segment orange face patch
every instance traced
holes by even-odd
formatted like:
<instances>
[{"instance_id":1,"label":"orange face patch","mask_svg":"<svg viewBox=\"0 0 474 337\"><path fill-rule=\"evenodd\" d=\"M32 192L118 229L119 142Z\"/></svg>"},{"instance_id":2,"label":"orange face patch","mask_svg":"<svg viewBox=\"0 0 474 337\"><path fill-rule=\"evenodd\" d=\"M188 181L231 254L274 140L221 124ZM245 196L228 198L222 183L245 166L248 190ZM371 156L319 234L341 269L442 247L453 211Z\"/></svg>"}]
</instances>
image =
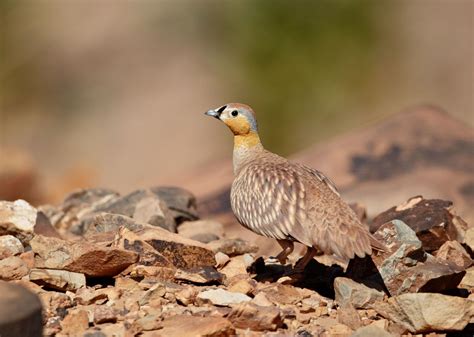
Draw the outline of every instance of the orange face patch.
<instances>
[{"instance_id":1,"label":"orange face patch","mask_svg":"<svg viewBox=\"0 0 474 337\"><path fill-rule=\"evenodd\" d=\"M235 135L244 135L249 134L251 128L250 124L246 118L242 116L238 116L238 117L227 119L224 122L230 129L234 134Z\"/></svg>"}]
</instances>

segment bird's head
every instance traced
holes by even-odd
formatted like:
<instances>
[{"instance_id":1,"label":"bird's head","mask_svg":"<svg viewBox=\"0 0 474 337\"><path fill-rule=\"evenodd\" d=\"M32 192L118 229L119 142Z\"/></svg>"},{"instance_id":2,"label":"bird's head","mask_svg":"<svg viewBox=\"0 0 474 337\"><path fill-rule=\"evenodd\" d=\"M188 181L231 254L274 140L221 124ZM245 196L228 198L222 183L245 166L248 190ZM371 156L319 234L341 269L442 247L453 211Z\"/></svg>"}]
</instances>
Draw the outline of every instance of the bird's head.
<instances>
[{"instance_id":1,"label":"bird's head","mask_svg":"<svg viewBox=\"0 0 474 337\"><path fill-rule=\"evenodd\" d=\"M256 118L255 114L252 109L248 106L243 104L237 103L230 103L215 109L209 110L204 114L218 119L225 123L234 134L236 136L245 136L251 134L257 134L258 131Z\"/></svg>"}]
</instances>

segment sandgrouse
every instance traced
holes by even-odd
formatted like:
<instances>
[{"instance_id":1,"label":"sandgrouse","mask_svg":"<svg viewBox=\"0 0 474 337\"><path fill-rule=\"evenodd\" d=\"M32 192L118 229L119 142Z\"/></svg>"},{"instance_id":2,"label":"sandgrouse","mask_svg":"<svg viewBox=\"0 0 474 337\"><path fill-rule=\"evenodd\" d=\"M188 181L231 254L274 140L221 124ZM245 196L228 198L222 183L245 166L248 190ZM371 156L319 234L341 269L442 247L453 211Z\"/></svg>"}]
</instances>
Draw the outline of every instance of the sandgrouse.
<instances>
[{"instance_id":1,"label":"sandgrouse","mask_svg":"<svg viewBox=\"0 0 474 337\"><path fill-rule=\"evenodd\" d=\"M338 258L346 260L372 254L372 248L383 249L381 245L360 222L350 207L343 201L334 184L322 173L314 169L297 163L293 163L280 156L265 150L259 138L256 117L252 109L244 104L230 103L216 109L207 111L206 115L214 117L225 123L234 134L233 166L235 177L231 190L231 206L236 217L241 224L257 234L276 239L284 250L276 257L282 264L286 264L287 256L292 253L295 241L308 246L307 251L303 258L299 260L294 269L300 271L319 253L334 255Z\"/></svg>"}]
</instances>

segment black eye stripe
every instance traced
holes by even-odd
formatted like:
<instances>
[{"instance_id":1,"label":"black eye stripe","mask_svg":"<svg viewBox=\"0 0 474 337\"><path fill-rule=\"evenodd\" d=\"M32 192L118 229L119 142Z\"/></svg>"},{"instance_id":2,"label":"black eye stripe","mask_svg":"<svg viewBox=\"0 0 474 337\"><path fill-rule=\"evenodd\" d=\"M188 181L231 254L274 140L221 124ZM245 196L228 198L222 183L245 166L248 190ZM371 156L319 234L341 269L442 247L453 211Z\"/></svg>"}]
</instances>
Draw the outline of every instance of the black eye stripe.
<instances>
[{"instance_id":1,"label":"black eye stripe","mask_svg":"<svg viewBox=\"0 0 474 337\"><path fill-rule=\"evenodd\" d=\"M231 115L232 113L232 116L236 117L238 115L238 111L237 110L233 110L235 111L232 111Z\"/></svg>"},{"instance_id":2,"label":"black eye stripe","mask_svg":"<svg viewBox=\"0 0 474 337\"><path fill-rule=\"evenodd\" d=\"M219 113L221 113L228 107L225 105L223 106L216 111Z\"/></svg>"}]
</instances>

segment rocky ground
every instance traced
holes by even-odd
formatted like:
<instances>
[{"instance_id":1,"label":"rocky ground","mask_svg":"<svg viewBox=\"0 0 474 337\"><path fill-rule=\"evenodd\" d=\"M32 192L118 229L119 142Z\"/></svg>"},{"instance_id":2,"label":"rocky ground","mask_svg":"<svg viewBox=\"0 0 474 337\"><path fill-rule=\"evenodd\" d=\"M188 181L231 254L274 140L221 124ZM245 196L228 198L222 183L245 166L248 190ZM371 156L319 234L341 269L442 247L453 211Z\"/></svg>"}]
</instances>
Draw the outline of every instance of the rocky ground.
<instances>
[{"instance_id":1,"label":"rocky ground","mask_svg":"<svg viewBox=\"0 0 474 337\"><path fill-rule=\"evenodd\" d=\"M451 202L415 197L378 215L368 224L363 206L353 205L360 217L389 249L366 258L352 260L348 265L326 256L313 261L302 275L291 274L291 265L282 266L258 254L260 248L239 238L227 236L221 223L199 218L194 195L180 188L150 188L123 195L104 189L84 190L71 194L58 206L33 207L25 201L0 202L0 279L8 282L0 282L0 335L35 336L34 324L42 324L45 336L233 336L422 336L472 336L474 332L474 229L454 213ZM25 287L38 296L42 305L42 314L37 299L17 286Z\"/></svg>"}]
</instances>

